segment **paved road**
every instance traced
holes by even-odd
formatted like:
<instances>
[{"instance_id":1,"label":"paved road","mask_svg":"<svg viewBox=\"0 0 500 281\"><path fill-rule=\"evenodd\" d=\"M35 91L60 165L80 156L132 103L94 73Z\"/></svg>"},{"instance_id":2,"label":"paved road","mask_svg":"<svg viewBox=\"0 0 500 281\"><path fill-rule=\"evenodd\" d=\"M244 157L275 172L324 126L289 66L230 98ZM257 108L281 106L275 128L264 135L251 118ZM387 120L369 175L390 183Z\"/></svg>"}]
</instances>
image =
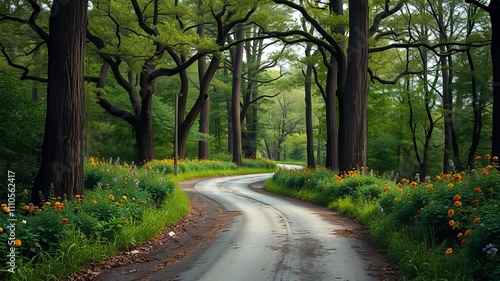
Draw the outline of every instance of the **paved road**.
<instances>
[{"instance_id":1,"label":"paved road","mask_svg":"<svg viewBox=\"0 0 500 281\"><path fill-rule=\"evenodd\" d=\"M248 188L249 184L266 180L271 174L252 175L228 177L205 180L194 185L196 190L218 202L230 211L240 212L206 249L194 256L188 257L157 272L150 280L177 280L192 281L196 280L215 281L240 281L244 280L255 281L273 280L300 281L309 280L313 281L328 280L353 280L368 281L377 279L367 274L368 263L362 259L355 249L356 242L348 238L336 236L333 231L342 227L324 219L318 214L307 208L276 197L252 191Z\"/></svg>"}]
</instances>

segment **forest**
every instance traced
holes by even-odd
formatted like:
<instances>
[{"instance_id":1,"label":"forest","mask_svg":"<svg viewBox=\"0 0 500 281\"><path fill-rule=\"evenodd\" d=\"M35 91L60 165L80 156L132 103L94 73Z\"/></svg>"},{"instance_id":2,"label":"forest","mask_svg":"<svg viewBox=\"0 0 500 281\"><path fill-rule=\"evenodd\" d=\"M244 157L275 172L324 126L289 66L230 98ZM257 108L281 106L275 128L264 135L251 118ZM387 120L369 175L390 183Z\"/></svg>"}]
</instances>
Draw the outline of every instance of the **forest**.
<instances>
[{"instance_id":1,"label":"forest","mask_svg":"<svg viewBox=\"0 0 500 281\"><path fill-rule=\"evenodd\" d=\"M0 118L0 164L3 170L16 170L18 182L33 187L32 202L39 202L38 194L48 194L52 187L57 195L83 194L83 160L89 157L116 158L141 164L154 159L208 159L228 154L239 167L243 158L267 158L277 161L300 161L310 168L321 167L343 172L356 168L379 173L398 173L411 178L471 169L476 155L500 155L498 100L500 80L499 33L500 2L496 1L389 0L311 1L264 0L186 1L137 0L125 1L9 1L0 2L0 93L4 111Z\"/></svg>"}]
</instances>

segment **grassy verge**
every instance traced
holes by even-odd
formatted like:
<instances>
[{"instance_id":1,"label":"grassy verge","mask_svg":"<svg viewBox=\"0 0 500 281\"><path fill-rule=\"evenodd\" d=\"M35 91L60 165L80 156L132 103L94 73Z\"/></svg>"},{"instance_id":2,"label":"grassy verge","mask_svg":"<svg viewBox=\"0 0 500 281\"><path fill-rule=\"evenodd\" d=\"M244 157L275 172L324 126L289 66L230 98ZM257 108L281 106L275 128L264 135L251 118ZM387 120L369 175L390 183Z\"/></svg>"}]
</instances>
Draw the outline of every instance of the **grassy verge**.
<instances>
[{"instance_id":1,"label":"grassy verge","mask_svg":"<svg viewBox=\"0 0 500 281\"><path fill-rule=\"evenodd\" d=\"M257 161L252 168L236 168L230 163L223 163L196 161L183 163L185 173L174 176L164 171L169 168L167 161L156 163L161 169L151 166L137 167L130 165L91 159L87 161L86 178L86 195L73 198L50 198L42 208L27 204L18 211L26 218L16 231L21 245L16 248L15 273L0 272L0 280L58 280L84 269L88 264L99 262L121 250L154 237L167 227L176 223L189 212L189 199L179 186L180 181L196 178L257 173L271 173L277 168L267 161ZM4 259L9 249L1 247L7 245L6 241L1 240L0 253ZM0 240L7 239L7 233L0 231Z\"/></svg>"},{"instance_id":2,"label":"grassy verge","mask_svg":"<svg viewBox=\"0 0 500 281\"><path fill-rule=\"evenodd\" d=\"M386 176L379 177L375 175L363 176L354 172L343 175L320 169L313 170L279 171L265 185L265 189L271 192L326 206L353 217L365 225L376 243L382 248L396 261L405 280L500 280L500 260L497 249L500 244L500 218L497 213L500 200L500 175L493 167L498 164L494 163L471 173L443 174L436 176L434 180L429 177L423 180L395 182Z\"/></svg>"}]
</instances>

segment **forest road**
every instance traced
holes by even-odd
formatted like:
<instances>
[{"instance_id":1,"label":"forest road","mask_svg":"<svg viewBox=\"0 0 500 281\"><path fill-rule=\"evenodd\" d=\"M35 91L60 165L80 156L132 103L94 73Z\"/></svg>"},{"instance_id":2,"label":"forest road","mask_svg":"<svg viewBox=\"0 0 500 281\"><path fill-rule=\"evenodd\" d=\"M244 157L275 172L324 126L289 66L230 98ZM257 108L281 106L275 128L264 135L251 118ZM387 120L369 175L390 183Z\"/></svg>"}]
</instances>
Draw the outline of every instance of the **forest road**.
<instances>
[{"instance_id":1,"label":"forest road","mask_svg":"<svg viewBox=\"0 0 500 281\"><path fill-rule=\"evenodd\" d=\"M344 230L346 226L327 219L316 210L296 202L254 191L247 186L252 183L257 187L273 174L260 174L207 179L193 185L196 191L216 201L229 211L237 213L219 233L209 245L194 255L190 255L155 272L148 280L219 281L239 281L243 280L256 281L273 280L300 281L309 280L313 281L328 280L358 280L362 281L379 280L375 275L369 259L365 259L360 253L361 241L335 233Z\"/></svg>"}]
</instances>

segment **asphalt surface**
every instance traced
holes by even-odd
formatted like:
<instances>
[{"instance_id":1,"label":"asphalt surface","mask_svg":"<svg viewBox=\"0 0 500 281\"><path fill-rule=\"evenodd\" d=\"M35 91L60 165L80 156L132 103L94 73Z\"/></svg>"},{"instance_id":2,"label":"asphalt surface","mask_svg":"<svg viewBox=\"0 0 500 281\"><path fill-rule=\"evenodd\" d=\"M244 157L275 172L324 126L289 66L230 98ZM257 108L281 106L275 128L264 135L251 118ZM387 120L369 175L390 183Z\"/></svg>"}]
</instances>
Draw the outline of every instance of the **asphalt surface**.
<instances>
[{"instance_id":1,"label":"asphalt surface","mask_svg":"<svg viewBox=\"0 0 500 281\"><path fill-rule=\"evenodd\" d=\"M315 211L305 206L276 197L253 191L248 188L249 184L266 180L271 174L239 176L209 179L198 182L194 187L196 191L216 201L229 211L237 213L208 246L198 250L175 263L156 271L148 280L175 280L236 281L249 280L254 281L273 280L300 281L341 280L358 280L363 281L378 280L369 271L370 263L359 254L359 241L334 234L343 227L326 219Z\"/></svg>"}]
</instances>

